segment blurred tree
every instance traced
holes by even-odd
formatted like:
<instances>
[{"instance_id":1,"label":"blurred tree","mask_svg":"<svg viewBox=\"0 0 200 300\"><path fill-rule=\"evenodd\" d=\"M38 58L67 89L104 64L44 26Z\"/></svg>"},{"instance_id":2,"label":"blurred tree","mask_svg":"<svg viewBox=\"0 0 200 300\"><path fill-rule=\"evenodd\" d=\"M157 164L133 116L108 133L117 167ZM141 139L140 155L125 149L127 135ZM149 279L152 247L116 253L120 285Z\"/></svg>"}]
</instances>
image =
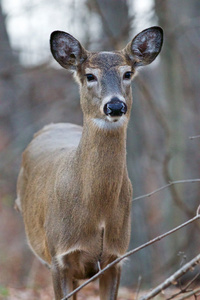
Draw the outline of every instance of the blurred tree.
<instances>
[{"instance_id":1,"label":"blurred tree","mask_svg":"<svg viewBox=\"0 0 200 300\"><path fill-rule=\"evenodd\" d=\"M4 177L1 182L5 189L4 179L10 183L6 187L11 191L13 191L15 179L10 177L10 171L12 172L15 167L19 165L18 163L13 165L10 170L10 165L5 165L5 162L12 160L13 150L17 151L18 146L16 142L16 137L23 136L23 130L31 120L31 114L28 100L26 102L28 90L28 81L19 62L18 58L11 47L6 27L6 17L3 12L1 2L0 3L0 36L1 40L0 47L0 118L0 150L7 150L1 153L0 173L5 176Z\"/></svg>"},{"instance_id":2,"label":"blurred tree","mask_svg":"<svg viewBox=\"0 0 200 300\"><path fill-rule=\"evenodd\" d=\"M0 148L5 147L8 142L10 138L14 136L14 125L11 117L13 109L16 96L15 95L16 90L13 75L13 66L17 64L17 59L14 55L13 50L10 44L9 39L6 28L5 20L5 16L2 10L1 1L0 4L0 36L1 40L0 47L0 54L1 52L0 59L0 104L1 108L0 113L0 142Z\"/></svg>"},{"instance_id":3,"label":"blurred tree","mask_svg":"<svg viewBox=\"0 0 200 300\"><path fill-rule=\"evenodd\" d=\"M163 174L166 181L170 181L176 178L189 177L194 177L199 175L199 168L195 168L193 162L189 163L187 159L187 153L189 149L189 156L194 150L195 165L199 159L195 152L197 150L190 145L188 150L188 139L194 129L194 124L188 116L191 115L198 117L199 110L198 99L196 92L199 88L196 83L196 80L199 76L199 68L195 62L199 59L192 44L195 43L196 39L198 26L194 18L195 14L199 14L200 3L195 0L189 1L176 1L176 7L171 1L163 2L155 0L155 8L161 25L165 30L165 48L164 46L161 65L163 72L163 80L164 84L162 87L163 92L162 99L166 104L166 109L163 113L168 119L168 126L169 134L166 145L166 152L165 163L163 166ZM181 212L190 218L193 214L193 209L197 206L197 202L188 205L184 199L185 190L184 186L180 186L171 188L172 199L180 211L175 210L169 212L172 220ZM188 64L188 55L191 55L190 60L190 64ZM179 13L181 6L181 14Z\"/></svg>"},{"instance_id":4,"label":"blurred tree","mask_svg":"<svg viewBox=\"0 0 200 300\"><path fill-rule=\"evenodd\" d=\"M165 35L163 49L160 57L150 66L143 69L133 83L133 111L129 126L127 143L128 149L128 167L134 190L134 197L149 192L171 180L200 177L200 159L197 149L198 140L191 142L187 137L200 134L199 119L200 109L199 96L200 92L199 77L199 25L200 2L196 0L172 0L165 1L155 0L155 6L148 16L148 23L144 17L144 28L158 23L164 30ZM52 122L72 122L81 124L78 89L71 76L65 70L55 69L48 64L38 66L30 68L22 67L10 44L6 29L6 19L0 3L0 139L0 153L1 193L6 189L7 193L11 193L14 200L16 180L21 153L34 132L45 124ZM76 30L81 26L80 32L84 35L80 40L86 48L93 50L99 50L122 49L133 37L137 26L134 12L130 10L130 0L87 0L79 9L78 2L74 2L74 12L69 17L71 21L76 20ZM199 202L200 186L196 184L191 186L176 186L158 194L148 200L141 200L132 203L132 236L129 248L133 248L175 226L193 214ZM178 233L155 245L140 252L129 258L129 262L124 264L124 272L122 276L122 282L129 285L137 284L138 276L142 275L144 284L151 284L162 279L171 268L177 268L182 259L176 255L181 251L190 257L199 250L198 227L194 225L185 229L182 234ZM20 275L24 281L30 268L31 255L28 249L21 252L21 271ZM68 8L64 2L60 1L65 15ZM6 220L0 217L0 224L5 228ZM24 240L23 232L17 234ZM56 11L57 3L52 2ZM38 12L41 5L36 4ZM12 243L10 249L16 246ZM39 269L36 275L39 279ZM21 242L23 250L25 245Z\"/></svg>"},{"instance_id":5,"label":"blurred tree","mask_svg":"<svg viewBox=\"0 0 200 300\"><path fill-rule=\"evenodd\" d=\"M101 49L111 50L115 49L116 50L122 49L125 45L128 40L130 32L131 26L132 17L129 16L129 5L127 0L122 0L118 1L117 6L115 0L109 0L109 6L107 0L98 1L100 0L87 0L86 4L90 13L93 13L97 15L100 23L101 23L101 31L97 41L99 47L104 47Z\"/></svg>"},{"instance_id":6,"label":"blurred tree","mask_svg":"<svg viewBox=\"0 0 200 300\"><path fill-rule=\"evenodd\" d=\"M196 145L191 143L188 138L192 133L194 129L198 132L199 128L199 123L195 121L199 118L199 103L197 93L198 89L196 81L199 76L198 55L193 44L197 45L199 18L193 19L194 15L199 15L199 2L195 0L191 1L156 1L155 2L155 15L158 19L158 23L164 30L164 42L160 64L151 71L146 70L137 81L141 90L138 98L143 101L142 119L146 124L144 136L145 150L143 146L144 155L137 156L136 166L138 161L142 171L138 170L139 175L146 169L147 173L142 178L144 191L151 186L151 190L162 184L174 180L199 177L199 158ZM165 194L165 201L161 202L158 195L143 207L140 202L145 219L146 225L144 232L151 238L157 235L161 229L166 230L170 226L174 226L184 218L188 218L194 215L199 202L198 198L199 186L193 189L193 194L187 185L172 186ZM165 274L172 268L177 268L181 262L177 256L180 251L185 253L190 259L199 247L199 241L197 237L199 233L199 226L196 224L186 229L183 237L178 234L173 235L162 243L152 247L153 251L145 254L150 258L148 266L151 272L147 273L147 267L142 273L151 281L157 273L161 265ZM138 232L141 222L138 218L135 230ZM153 115L155 119L151 120Z\"/></svg>"}]
</instances>

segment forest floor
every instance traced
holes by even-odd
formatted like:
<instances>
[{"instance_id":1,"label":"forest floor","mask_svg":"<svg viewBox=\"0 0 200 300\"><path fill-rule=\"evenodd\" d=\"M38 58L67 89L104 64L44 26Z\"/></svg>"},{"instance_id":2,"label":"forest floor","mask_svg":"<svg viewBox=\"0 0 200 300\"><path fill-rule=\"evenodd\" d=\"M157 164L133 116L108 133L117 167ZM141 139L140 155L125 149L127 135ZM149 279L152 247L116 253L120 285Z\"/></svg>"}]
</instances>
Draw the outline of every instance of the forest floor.
<instances>
[{"instance_id":1,"label":"forest floor","mask_svg":"<svg viewBox=\"0 0 200 300\"><path fill-rule=\"evenodd\" d=\"M2 292L0 289L0 300L52 300L53 298L53 292L52 287L48 287L44 289L17 288L19 289L13 288L7 288L2 289ZM78 300L99 300L99 292L98 285L96 284L90 284L78 293ZM118 300L131 300L135 299L135 294L132 290L125 288L120 288L118 296Z\"/></svg>"},{"instance_id":2,"label":"forest floor","mask_svg":"<svg viewBox=\"0 0 200 300\"><path fill-rule=\"evenodd\" d=\"M36 289L26 288L0 288L0 300L53 300L53 291L52 287L47 287L43 289L41 288ZM99 291L97 283L92 283L87 286L82 290L78 294L77 300L99 300ZM188 295L188 297L184 294L180 294L175 297L171 295L175 295L178 290L174 289L159 295L153 298L155 300L166 300L170 299L179 300L183 299L192 300L200 300L200 294L191 296ZM123 287L119 289L118 300L137 300L141 299L141 296L147 294L147 291L140 291L139 293L127 288Z\"/></svg>"}]
</instances>

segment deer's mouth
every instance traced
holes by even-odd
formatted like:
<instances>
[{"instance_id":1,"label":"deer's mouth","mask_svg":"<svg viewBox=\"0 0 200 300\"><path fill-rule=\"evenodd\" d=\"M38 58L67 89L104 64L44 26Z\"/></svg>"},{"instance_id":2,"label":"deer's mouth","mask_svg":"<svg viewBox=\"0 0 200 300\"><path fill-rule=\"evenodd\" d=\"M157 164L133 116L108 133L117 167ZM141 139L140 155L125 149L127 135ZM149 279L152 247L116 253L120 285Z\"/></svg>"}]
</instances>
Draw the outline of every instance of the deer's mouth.
<instances>
[{"instance_id":1,"label":"deer's mouth","mask_svg":"<svg viewBox=\"0 0 200 300\"><path fill-rule=\"evenodd\" d=\"M119 121L120 121L120 120L122 116L113 116L107 115L106 118L106 120L110 122L115 123Z\"/></svg>"},{"instance_id":2,"label":"deer's mouth","mask_svg":"<svg viewBox=\"0 0 200 300\"><path fill-rule=\"evenodd\" d=\"M117 117L106 116L106 118L95 118L94 117L93 122L98 128L108 130L113 130L118 128L123 127L128 120L126 116L124 115Z\"/></svg>"}]
</instances>

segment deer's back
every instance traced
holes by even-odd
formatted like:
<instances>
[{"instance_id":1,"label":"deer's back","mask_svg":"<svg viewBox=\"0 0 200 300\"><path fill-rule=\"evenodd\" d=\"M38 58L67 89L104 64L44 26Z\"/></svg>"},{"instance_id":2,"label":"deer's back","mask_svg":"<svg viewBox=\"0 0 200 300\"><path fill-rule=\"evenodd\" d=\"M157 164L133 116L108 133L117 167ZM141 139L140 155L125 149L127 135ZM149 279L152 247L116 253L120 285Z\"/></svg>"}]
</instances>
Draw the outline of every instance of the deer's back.
<instances>
[{"instance_id":1,"label":"deer's back","mask_svg":"<svg viewBox=\"0 0 200 300\"><path fill-rule=\"evenodd\" d=\"M34 170L35 166L39 164L43 164L51 162L51 166L54 164L52 163L61 156L63 152L70 152L76 149L79 143L82 131L82 127L80 126L68 123L60 123L56 124L51 124L46 126L35 134L33 139L26 149L23 154L23 159L22 163L23 167L28 173Z\"/></svg>"},{"instance_id":2,"label":"deer's back","mask_svg":"<svg viewBox=\"0 0 200 300\"><path fill-rule=\"evenodd\" d=\"M33 139L25 150L23 154L22 165L19 176L18 181L18 195L21 199L24 198L29 198L30 190L34 187L42 185L42 190L50 178L56 179L54 177L57 167L62 165L62 163L65 163L66 158L70 160L70 157L74 154L79 143L82 131L82 127L80 126L68 123L60 123L56 124L51 124L46 126L35 134ZM37 186L35 180L38 180Z\"/></svg>"},{"instance_id":3,"label":"deer's back","mask_svg":"<svg viewBox=\"0 0 200 300\"><path fill-rule=\"evenodd\" d=\"M49 155L55 151L59 151L63 149L69 149L75 148L77 147L80 140L81 135L82 131L82 127L74 124L68 123L59 123L55 124L50 124L46 126L35 134L34 138L28 147L28 149L31 149L31 154L36 156L39 155L39 156L45 152Z\"/></svg>"},{"instance_id":4,"label":"deer's back","mask_svg":"<svg viewBox=\"0 0 200 300\"><path fill-rule=\"evenodd\" d=\"M53 188L56 180L56 170L66 163L66 159L70 160L72 155L74 154L79 143L82 132L82 127L68 123L59 123L57 124L51 124L46 126L41 130L35 134L33 139L24 152L23 155L22 165L18 179L17 190L17 194L18 194L16 202L17 207L22 211L24 221L29 242L36 253L41 257L43 256L46 261L47 254L41 255L45 248L45 235L43 228L47 206L46 199L50 199L53 192Z\"/></svg>"}]
</instances>

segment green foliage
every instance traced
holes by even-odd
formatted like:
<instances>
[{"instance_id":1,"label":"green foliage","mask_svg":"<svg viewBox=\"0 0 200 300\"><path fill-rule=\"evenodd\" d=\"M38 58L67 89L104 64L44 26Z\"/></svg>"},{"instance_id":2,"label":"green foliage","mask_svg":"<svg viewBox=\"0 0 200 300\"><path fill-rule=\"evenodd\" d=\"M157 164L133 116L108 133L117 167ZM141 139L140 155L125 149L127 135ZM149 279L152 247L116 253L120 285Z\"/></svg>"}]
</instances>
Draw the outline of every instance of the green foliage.
<instances>
[{"instance_id":1,"label":"green foliage","mask_svg":"<svg viewBox=\"0 0 200 300\"><path fill-rule=\"evenodd\" d=\"M0 286L0 296L8 296L9 294L9 292L7 288L2 286Z\"/></svg>"}]
</instances>

